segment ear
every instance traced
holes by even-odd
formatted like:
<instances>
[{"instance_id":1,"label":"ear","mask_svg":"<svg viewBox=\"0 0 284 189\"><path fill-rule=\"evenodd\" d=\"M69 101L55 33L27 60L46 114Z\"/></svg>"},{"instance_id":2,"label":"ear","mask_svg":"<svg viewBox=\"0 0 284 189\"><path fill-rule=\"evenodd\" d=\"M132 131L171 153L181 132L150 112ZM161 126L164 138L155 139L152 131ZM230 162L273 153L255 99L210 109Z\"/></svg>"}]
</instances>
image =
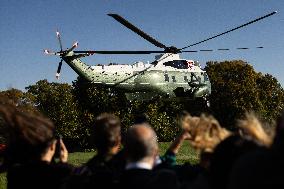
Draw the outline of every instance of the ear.
<instances>
[{"instance_id":1,"label":"ear","mask_svg":"<svg viewBox=\"0 0 284 189\"><path fill-rule=\"evenodd\" d=\"M156 145L153 151L153 156L155 157L159 155L159 149L158 145Z\"/></svg>"}]
</instances>

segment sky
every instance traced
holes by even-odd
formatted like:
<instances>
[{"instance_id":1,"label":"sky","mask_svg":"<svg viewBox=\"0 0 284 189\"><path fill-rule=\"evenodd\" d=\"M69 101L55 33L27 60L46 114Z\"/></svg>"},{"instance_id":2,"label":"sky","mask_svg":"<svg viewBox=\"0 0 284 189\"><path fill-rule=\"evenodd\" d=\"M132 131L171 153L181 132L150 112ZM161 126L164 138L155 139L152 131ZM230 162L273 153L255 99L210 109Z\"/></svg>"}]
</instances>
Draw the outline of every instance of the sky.
<instances>
[{"instance_id":1,"label":"sky","mask_svg":"<svg viewBox=\"0 0 284 189\"><path fill-rule=\"evenodd\" d=\"M123 26L107 15L109 13L119 14L147 33L168 46L172 45L181 48L227 30L274 11L278 11L277 14L249 26L193 47L187 50L249 47L253 49L246 51L236 50L221 52L182 53L182 58L196 60L204 67L207 61L244 60L254 67L255 71L273 75L284 87L284 0L178 0L172 1L166 0L58 0L0 0L0 90L15 88L22 90L42 79L46 79L50 82L70 83L77 78L77 74L66 64L63 63L60 80L54 79L59 60L59 57L44 55L43 49L60 50L55 34L56 30L60 31L64 49L70 48L75 41L79 42L78 50L161 50ZM127 64L131 64L136 61L154 61L154 55L97 55L81 59L90 65L105 64L112 62ZM263 46L263 49L254 49L254 47Z\"/></svg>"}]
</instances>

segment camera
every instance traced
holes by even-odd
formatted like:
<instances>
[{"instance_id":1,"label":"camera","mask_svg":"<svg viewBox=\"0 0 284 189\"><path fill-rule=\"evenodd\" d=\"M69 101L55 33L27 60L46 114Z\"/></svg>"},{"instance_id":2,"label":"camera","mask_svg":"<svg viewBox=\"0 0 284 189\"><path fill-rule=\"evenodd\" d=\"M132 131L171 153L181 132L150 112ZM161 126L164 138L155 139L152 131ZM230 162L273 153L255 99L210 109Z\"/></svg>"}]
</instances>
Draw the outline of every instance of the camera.
<instances>
[{"instance_id":1,"label":"camera","mask_svg":"<svg viewBox=\"0 0 284 189\"><path fill-rule=\"evenodd\" d=\"M56 138L56 146L55 151L54 158L60 158L61 150L61 145L60 141L62 138L62 136L60 135L58 135L54 138Z\"/></svg>"}]
</instances>

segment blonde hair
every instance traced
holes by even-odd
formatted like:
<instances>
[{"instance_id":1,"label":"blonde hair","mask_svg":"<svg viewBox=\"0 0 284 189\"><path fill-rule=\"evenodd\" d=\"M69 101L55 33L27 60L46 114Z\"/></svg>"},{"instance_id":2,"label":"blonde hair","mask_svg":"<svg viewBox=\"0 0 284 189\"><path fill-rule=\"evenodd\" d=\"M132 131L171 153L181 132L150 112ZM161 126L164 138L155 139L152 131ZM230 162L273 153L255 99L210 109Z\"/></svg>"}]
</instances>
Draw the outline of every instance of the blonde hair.
<instances>
[{"instance_id":1,"label":"blonde hair","mask_svg":"<svg viewBox=\"0 0 284 189\"><path fill-rule=\"evenodd\" d=\"M184 117L182 124L183 129L187 130L190 134L192 138L191 138L190 142L193 147L197 150L201 152L213 152L214 148L223 140L232 134L227 130L226 129L221 127L218 121L212 116L208 116L203 114L199 117L193 117L188 114L188 115Z\"/></svg>"},{"instance_id":2,"label":"blonde hair","mask_svg":"<svg viewBox=\"0 0 284 189\"><path fill-rule=\"evenodd\" d=\"M272 144L272 136L268 135L264 129L262 124L253 112L248 112L245 114L245 118L241 120L238 120L238 126L240 129L240 133L243 137L248 138L249 138L262 145L269 146Z\"/></svg>"}]
</instances>

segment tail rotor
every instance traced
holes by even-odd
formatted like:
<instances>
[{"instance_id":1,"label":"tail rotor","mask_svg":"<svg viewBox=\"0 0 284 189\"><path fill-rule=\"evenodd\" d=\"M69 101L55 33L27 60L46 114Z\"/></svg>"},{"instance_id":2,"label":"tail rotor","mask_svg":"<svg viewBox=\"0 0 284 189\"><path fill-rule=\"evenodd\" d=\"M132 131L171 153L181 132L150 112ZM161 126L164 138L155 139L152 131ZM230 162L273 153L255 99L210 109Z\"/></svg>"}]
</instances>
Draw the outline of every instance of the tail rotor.
<instances>
[{"instance_id":1,"label":"tail rotor","mask_svg":"<svg viewBox=\"0 0 284 189\"><path fill-rule=\"evenodd\" d=\"M63 62L63 59L62 58L66 55L72 51L78 46L78 42L77 41L73 44L71 48L66 50L63 50L63 47L60 33L57 29L56 34L56 36L59 44L60 50L61 51L55 52L50 51L52 50L45 49L44 52L47 55L55 55L60 56L61 59L58 65L56 73L56 79L59 79L60 78L60 74Z\"/></svg>"}]
</instances>

